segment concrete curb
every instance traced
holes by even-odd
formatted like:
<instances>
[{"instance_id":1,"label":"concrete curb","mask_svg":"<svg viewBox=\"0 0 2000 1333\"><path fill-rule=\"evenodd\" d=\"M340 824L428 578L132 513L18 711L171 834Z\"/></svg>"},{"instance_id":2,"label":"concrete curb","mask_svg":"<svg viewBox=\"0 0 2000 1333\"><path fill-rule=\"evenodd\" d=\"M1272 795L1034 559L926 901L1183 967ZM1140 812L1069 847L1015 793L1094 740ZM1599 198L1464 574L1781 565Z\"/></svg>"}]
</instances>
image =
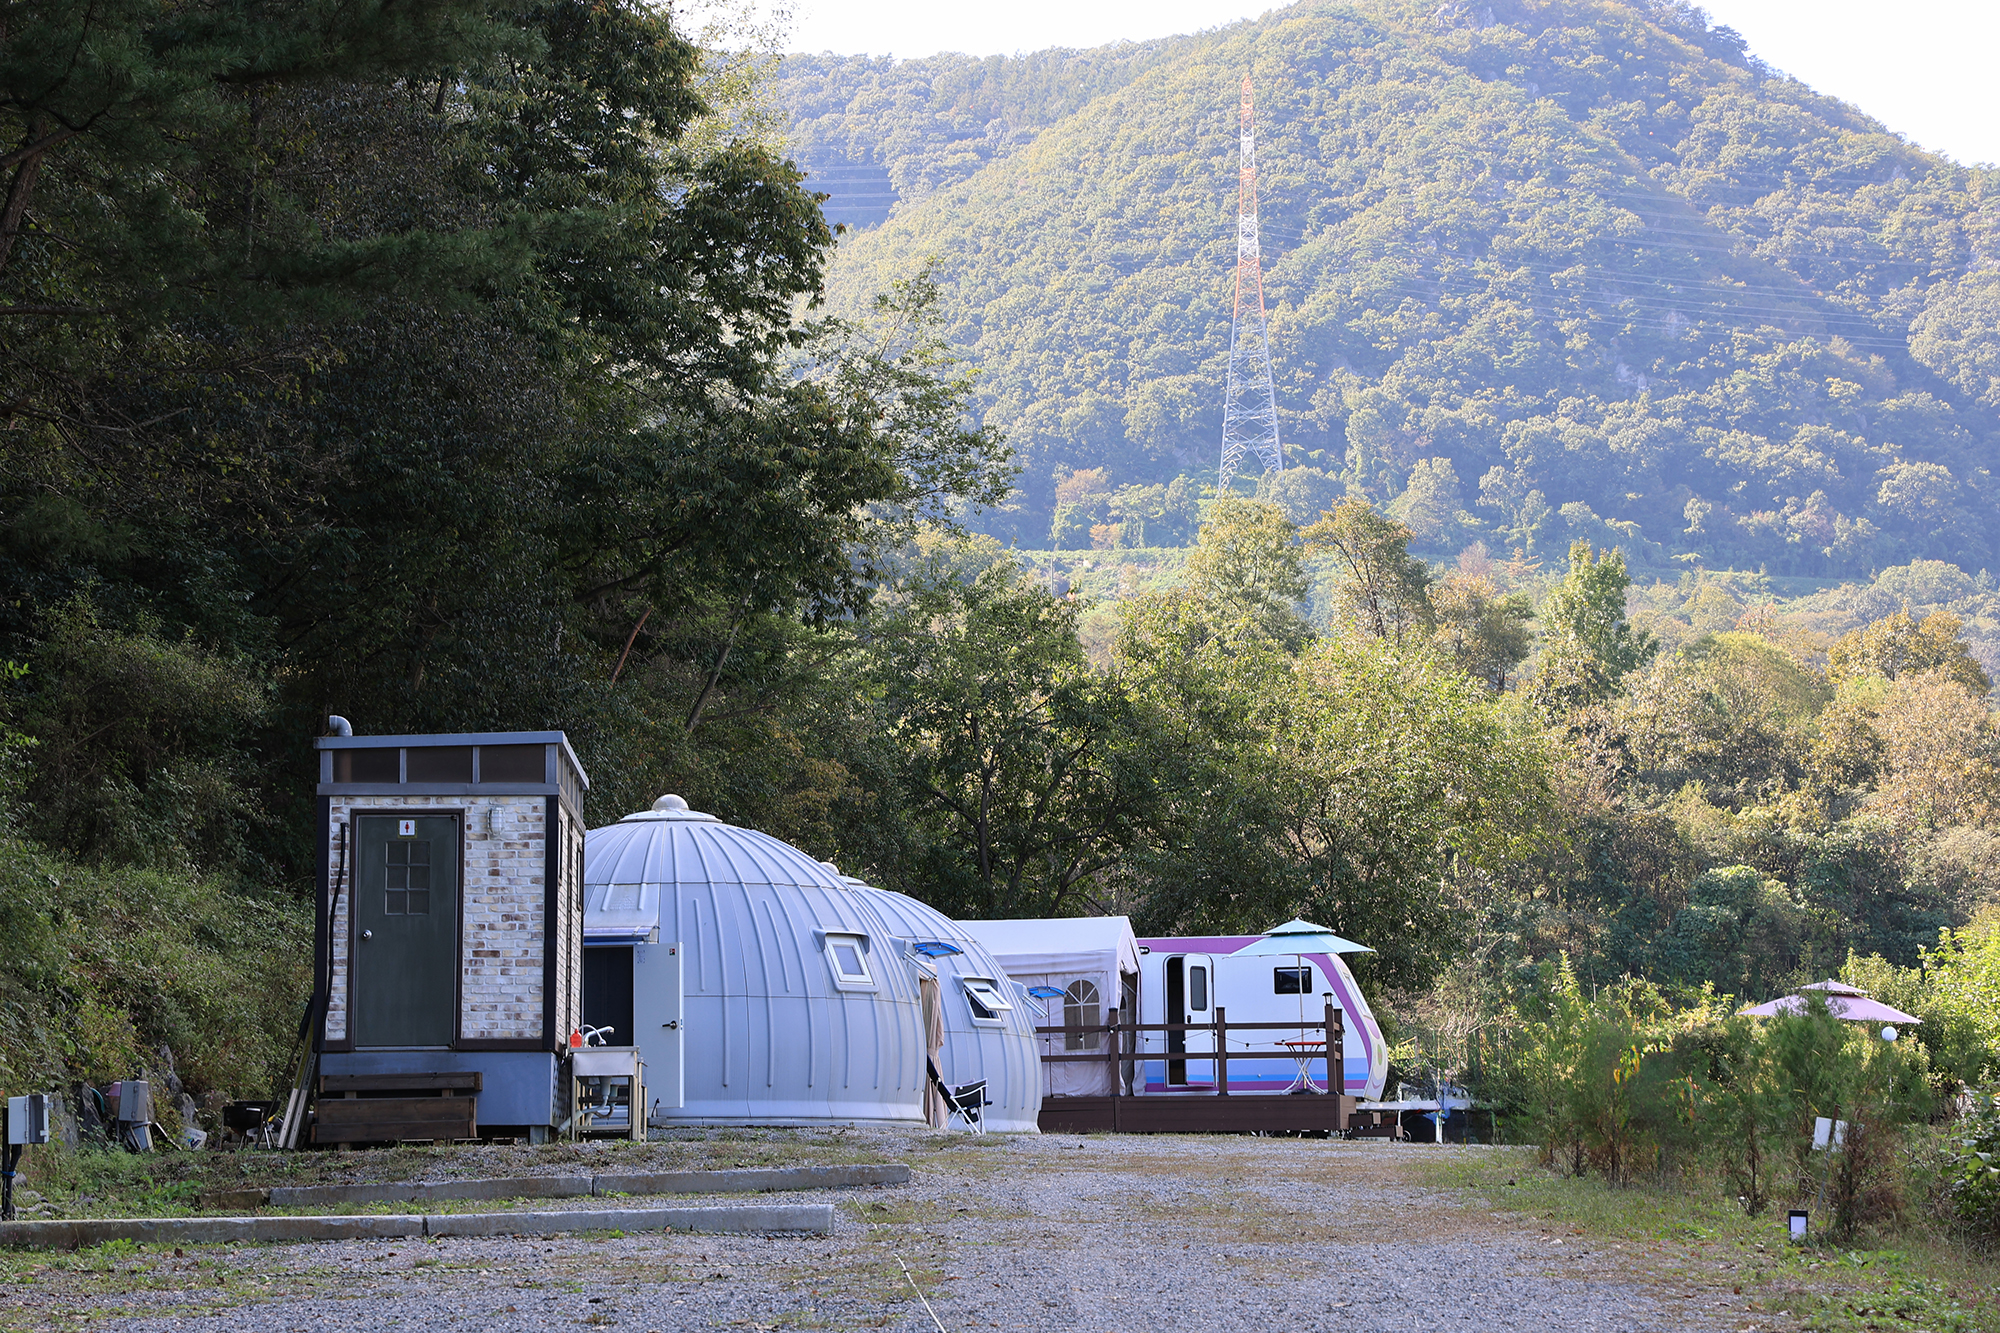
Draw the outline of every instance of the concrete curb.
<instances>
[{"instance_id":1,"label":"concrete curb","mask_svg":"<svg viewBox=\"0 0 2000 1333\"><path fill-rule=\"evenodd\" d=\"M77 1249L122 1240L159 1245L388 1239L427 1236L543 1235L584 1231L683 1231L710 1234L830 1234L835 1213L831 1204L798 1204L464 1214L315 1217L229 1217L96 1219L0 1223L0 1248Z\"/></svg>"},{"instance_id":2,"label":"concrete curb","mask_svg":"<svg viewBox=\"0 0 2000 1333\"><path fill-rule=\"evenodd\" d=\"M902 1163L786 1168L749 1168L587 1176L534 1176L443 1182L286 1187L213 1191L202 1195L202 1206L246 1210L262 1207L303 1208L375 1203L419 1203L459 1200L489 1201L509 1199L693 1193L736 1193L905 1184L912 1178L909 1165Z\"/></svg>"}]
</instances>

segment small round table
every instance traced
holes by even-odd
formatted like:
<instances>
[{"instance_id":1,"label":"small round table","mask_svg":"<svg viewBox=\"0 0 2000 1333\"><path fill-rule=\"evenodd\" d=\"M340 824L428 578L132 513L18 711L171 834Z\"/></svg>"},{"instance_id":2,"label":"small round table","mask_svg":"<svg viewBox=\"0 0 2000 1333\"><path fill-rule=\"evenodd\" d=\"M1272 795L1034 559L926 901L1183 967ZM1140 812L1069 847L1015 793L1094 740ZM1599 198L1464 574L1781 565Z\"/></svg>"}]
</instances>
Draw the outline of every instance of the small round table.
<instances>
[{"instance_id":1,"label":"small round table","mask_svg":"<svg viewBox=\"0 0 2000 1333\"><path fill-rule=\"evenodd\" d=\"M1303 1092L1314 1093L1323 1093L1327 1090L1310 1077L1310 1063L1323 1052L1326 1044L1323 1039L1301 1038L1284 1040L1277 1043L1287 1048L1298 1067L1298 1073L1291 1085L1286 1089L1286 1094Z\"/></svg>"}]
</instances>

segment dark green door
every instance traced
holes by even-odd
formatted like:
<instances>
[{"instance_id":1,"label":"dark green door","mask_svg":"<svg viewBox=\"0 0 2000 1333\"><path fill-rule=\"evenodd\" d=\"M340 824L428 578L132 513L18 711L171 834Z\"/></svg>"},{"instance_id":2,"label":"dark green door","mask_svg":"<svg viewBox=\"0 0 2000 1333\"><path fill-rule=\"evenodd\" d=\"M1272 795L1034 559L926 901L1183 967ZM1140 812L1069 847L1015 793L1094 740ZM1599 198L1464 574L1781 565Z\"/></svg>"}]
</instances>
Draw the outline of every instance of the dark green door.
<instances>
[{"instance_id":1,"label":"dark green door","mask_svg":"<svg viewBox=\"0 0 2000 1333\"><path fill-rule=\"evenodd\" d=\"M447 1047L456 1037L459 894L459 820L454 816L403 817L358 815L353 955L353 1037L356 1047Z\"/></svg>"}]
</instances>

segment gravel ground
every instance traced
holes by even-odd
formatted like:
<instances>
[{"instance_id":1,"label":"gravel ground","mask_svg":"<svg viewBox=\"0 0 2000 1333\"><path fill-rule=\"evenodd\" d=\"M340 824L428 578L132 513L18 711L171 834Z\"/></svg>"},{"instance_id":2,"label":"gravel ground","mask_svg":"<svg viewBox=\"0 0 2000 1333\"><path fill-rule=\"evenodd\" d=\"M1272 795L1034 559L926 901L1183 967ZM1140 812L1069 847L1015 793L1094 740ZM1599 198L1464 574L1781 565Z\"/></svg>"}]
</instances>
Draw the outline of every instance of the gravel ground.
<instances>
[{"instance_id":1,"label":"gravel ground","mask_svg":"<svg viewBox=\"0 0 2000 1333\"><path fill-rule=\"evenodd\" d=\"M0 1324L25 1328L114 1327L139 1333L278 1333L459 1324L508 1332L578 1324L635 1330L746 1329L1305 1330L1740 1330L1769 1320L1744 1314L1738 1296L1651 1270L1641 1250L1584 1239L1412 1181L1426 1153L1484 1151L1221 1137L953 1138L881 1133L878 1160L910 1160L916 1177L910 1186L780 1196L786 1199L832 1198L841 1206L834 1236L782 1239L657 1235L375 1241L260 1247L194 1247L178 1254L121 1250L14 1262L21 1280L0 1289Z\"/></svg>"}]
</instances>

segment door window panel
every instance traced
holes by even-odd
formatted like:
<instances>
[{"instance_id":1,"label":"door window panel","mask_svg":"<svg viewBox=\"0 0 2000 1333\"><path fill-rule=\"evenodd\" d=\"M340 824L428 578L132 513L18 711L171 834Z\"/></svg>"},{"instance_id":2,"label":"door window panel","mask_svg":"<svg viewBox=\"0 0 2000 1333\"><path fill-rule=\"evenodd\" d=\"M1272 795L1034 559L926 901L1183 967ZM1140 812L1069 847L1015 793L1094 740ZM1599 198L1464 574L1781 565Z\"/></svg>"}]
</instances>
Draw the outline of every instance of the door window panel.
<instances>
[{"instance_id":1,"label":"door window panel","mask_svg":"<svg viewBox=\"0 0 2000 1333\"><path fill-rule=\"evenodd\" d=\"M394 840L385 845L385 916L428 915L431 909L431 846L429 840Z\"/></svg>"}]
</instances>

